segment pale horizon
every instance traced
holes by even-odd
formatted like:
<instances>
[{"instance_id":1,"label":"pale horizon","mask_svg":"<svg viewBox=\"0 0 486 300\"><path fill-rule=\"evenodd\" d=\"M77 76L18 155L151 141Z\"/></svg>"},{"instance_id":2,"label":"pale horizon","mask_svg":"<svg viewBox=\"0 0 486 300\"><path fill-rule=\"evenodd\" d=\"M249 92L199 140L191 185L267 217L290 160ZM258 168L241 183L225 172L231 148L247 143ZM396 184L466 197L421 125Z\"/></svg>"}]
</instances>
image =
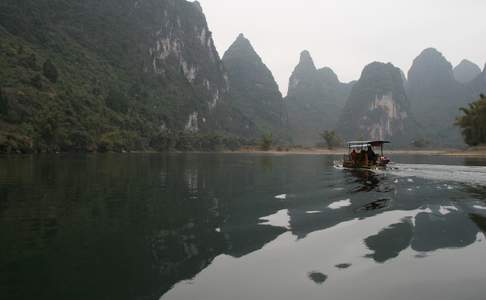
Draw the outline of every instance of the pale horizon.
<instances>
[{"instance_id":1,"label":"pale horizon","mask_svg":"<svg viewBox=\"0 0 486 300\"><path fill-rule=\"evenodd\" d=\"M361 1L357 0L325 1L311 0L304 2L268 0L264 2L253 0L199 0L205 14L218 51L221 57L241 32L247 37L264 62L272 72L283 95L287 93L288 80L299 59L300 53L304 50L310 51L317 68L331 67L343 83L359 79L362 69L372 61L390 62L407 73L414 59L426 48L432 47L440 51L454 67L464 59L471 61L483 69L486 61L486 44L482 40L486 33L483 14L486 9L486 1L467 0L463 1L451 0L430 0L426 2L417 0L398 3L384 0Z\"/></svg>"}]
</instances>

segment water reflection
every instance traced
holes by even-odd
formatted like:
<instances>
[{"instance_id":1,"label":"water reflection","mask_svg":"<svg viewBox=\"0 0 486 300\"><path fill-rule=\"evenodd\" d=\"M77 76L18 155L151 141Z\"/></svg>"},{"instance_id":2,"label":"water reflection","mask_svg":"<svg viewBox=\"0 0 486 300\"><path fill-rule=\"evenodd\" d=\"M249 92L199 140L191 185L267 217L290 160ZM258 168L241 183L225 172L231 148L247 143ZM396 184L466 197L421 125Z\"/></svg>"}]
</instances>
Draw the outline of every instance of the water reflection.
<instances>
[{"instance_id":1,"label":"water reflection","mask_svg":"<svg viewBox=\"0 0 486 300\"><path fill-rule=\"evenodd\" d=\"M384 199L378 199L366 204L361 207L357 209L357 212L364 211L370 211L383 209L387 207L391 200L387 198L382 198Z\"/></svg>"},{"instance_id":2,"label":"water reflection","mask_svg":"<svg viewBox=\"0 0 486 300\"><path fill-rule=\"evenodd\" d=\"M229 160L213 155L194 157L182 155L172 156L129 156L108 155L96 156L27 157L1 160L0 187L0 293L11 299L37 298L42 299L63 298L104 299L108 298L133 299L143 297L154 300L166 292L174 283L191 278L211 263L214 257L223 253L240 257L259 249L287 230L283 228L259 224L259 218L277 212L282 207L279 202L268 202L266 196L267 183L261 180L260 168L254 169L254 159ZM252 197L239 198L250 188ZM268 168L270 162L266 159L261 161L263 168ZM281 182L281 176L276 174L274 181ZM239 172L231 172L232 167Z\"/></svg>"},{"instance_id":3,"label":"water reflection","mask_svg":"<svg viewBox=\"0 0 486 300\"><path fill-rule=\"evenodd\" d=\"M352 266L350 265L352 264L346 263L343 263L335 265L336 268L341 269L346 269Z\"/></svg>"},{"instance_id":4,"label":"water reflection","mask_svg":"<svg viewBox=\"0 0 486 300\"><path fill-rule=\"evenodd\" d=\"M199 273L214 264L216 257L227 256L241 260L260 251L284 235L292 235L299 243L313 233L329 231L345 223L364 223L386 213L403 212L408 217L383 223L359 239L369 251L355 256L339 257L325 269L308 273L308 280L327 286L335 277L331 270L345 274L359 268L356 258L367 256L366 261L382 263L398 258L409 247L421 258L441 249L459 249L475 244L479 232L485 232L486 212L473 208L483 202L484 190L476 187L446 183L453 189L443 188L445 183L416 178L401 178L364 171L343 171L332 168L333 157L225 155L182 155L105 155L53 156L0 158L0 293L10 299L36 298L41 299L158 299L177 284L186 280L196 280ZM317 263L326 257L314 257ZM347 247L338 243L335 247Z\"/></svg>"},{"instance_id":5,"label":"water reflection","mask_svg":"<svg viewBox=\"0 0 486 300\"><path fill-rule=\"evenodd\" d=\"M367 170L343 170L348 174L349 174L348 178L351 178L356 185L352 190L353 193L364 192L369 192L377 189L380 187L380 183L383 179L383 175L379 175L371 171Z\"/></svg>"},{"instance_id":6,"label":"water reflection","mask_svg":"<svg viewBox=\"0 0 486 300\"><path fill-rule=\"evenodd\" d=\"M410 244L413 234L413 226L409 220L403 220L402 222L393 224L385 228L375 235L367 237L364 242L369 249L373 251L373 253L366 256L372 258L377 262L382 263L390 259L398 256L400 252L407 248Z\"/></svg>"},{"instance_id":7,"label":"water reflection","mask_svg":"<svg viewBox=\"0 0 486 300\"><path fill-rule=\"evenodd\" d=\"M324 283L328 278L328 276L324 274L319 272L313 271L308 274L308 277L314 282L319 285Z\"/></svg>"},{"instance_id":8,"label":"water reflection","mask_svg":"<svg viewBox=\"0 0 486 300\"><path fill-rule=\"evenodd\" d=\"M349 200L349 205L338 205L345 200L337 201L327 207L335 209L322 209L322 207L304 208L309 209L321 210L311 215L304 215L299 207L290 210L291 220L291 229L299 238L303 238L312 232L333 227L340 223L357 218L362 220L393 210L410 211L410 216L398 223L388 224L376 234L371 235L364 240L365 245L374 252L366 255L377 262L382 263L398 256L401 252L409 247L422 254L448 248L462 248L474 243L481 227L473 222L467 212L473 207L467 207L457 203L456 200L464 197L463 191L476 196L480 194L484 196L483 188L477 188L469 186L460 186L454 191L451 185L446 184L447 188L442 189L443 183L435 183L418 178L400 178L390 177L385 174L374 174L368 171L355 170L345 173L349 176L345 179L347 183L355 183L347 190L355 195Z\"/></svg>"},{"instance_id":9,"label":"water reflection","mask_svg":"<svg viewBox=\"0 0 486 300\"><path fill-rule=\"evenodd\" d=\"M477 225L480 230L486 235L486 216L484 216L477 214L470 214L469 216L473 222Z\"/></svg>"},{"instance_id":10,"label":"water reflection","mask_svg":"<svg viewBox=\"0 0 486 300\"><path fill-rule=\"evenodd\" d=\"M453 211L444 215L436 214L432 212L420 212L411 220L405 220L400 223L390 225L379 232L378 234L370 236L365 239L365 243L370 250L374 251L374 253L366 256L372 258L376 261L382 263L398 256L400 252L411 246L414 251L420 252L423 258L425 252L432 252L440 249L453 248L463 248L476 242L476 238L481 228L479 224L485 218L478 215L468 215L463 212ZM469 216L472 220L467 220Z\"/></svg>"}]
</instances>

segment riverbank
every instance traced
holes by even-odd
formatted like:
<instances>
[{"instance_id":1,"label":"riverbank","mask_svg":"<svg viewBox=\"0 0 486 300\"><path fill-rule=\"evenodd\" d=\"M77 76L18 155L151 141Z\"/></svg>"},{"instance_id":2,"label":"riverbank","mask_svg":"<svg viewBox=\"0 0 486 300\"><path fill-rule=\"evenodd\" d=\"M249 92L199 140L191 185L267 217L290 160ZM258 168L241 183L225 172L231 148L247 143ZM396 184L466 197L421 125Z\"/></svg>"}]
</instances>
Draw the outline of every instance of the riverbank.
<instances>
[{"instance_id":1,"label":"riverbank","mask_svg":"<svg viewBox=\"0 0 486 300\"><path fill-rule=\"evenodd\" d=\"M466 157L473 156L486 156L486 147L476 147L478 148L462 149L403 149L389 150L385 151L385 155L413 155L436 156L462 156ZM243 154L247 153L281 155L342 155L347 152L347 149L333 149L311 148L293 148L280 150L274 149L267 151L263 151L256 148L246 148L235 151L227 151L224 153L230 153Z\"/></svg>"},{"instance_id":2,"label":"riverbank","mask_svg":"<svg viewBox=\"0 0 486 300\"><path fill-rule=\"evenodd\" d=\"M54 152L50 154L71 154L75 153L79 154L83 153L90 154L105 154L109 153L130 154L150 154L171 153L175 154L190 153L208 153L239 154L256 154L279 155L342 155L348 151L344 148L336 149L312 148L291 148L273 149L266 151L261 150L256 147L248 147L235 150L207 151L176 151L162 152L153 150L135 151L123 151L119 152L115 151L99 152ZM402 155L440 156L474 157L486 157L486 147L480 147L482 148L458 149L405 149L385 150L385 156ZM19 152L15 153L0 153L0 156L17 155L24 155L47 154L49 153L24 153Z\"/></svg>"}]
</instances>

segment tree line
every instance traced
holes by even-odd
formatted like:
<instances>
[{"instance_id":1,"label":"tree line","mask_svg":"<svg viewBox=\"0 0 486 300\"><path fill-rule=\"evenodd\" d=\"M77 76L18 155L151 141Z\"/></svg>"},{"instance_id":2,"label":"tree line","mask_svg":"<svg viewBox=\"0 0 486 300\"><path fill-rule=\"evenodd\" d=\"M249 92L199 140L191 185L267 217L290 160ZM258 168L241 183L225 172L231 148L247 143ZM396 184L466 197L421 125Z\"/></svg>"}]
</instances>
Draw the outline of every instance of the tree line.
<instances>
[{"instance_id":1,"label":"tree line","mask_svg":"<svg viewBox=\"0 0 486 300\"><path fill-rule=\"evenodd\" d=\"M470 146L475 146L486 143L486 99L485 95L481 94L480 99L475 102L469 104L468 107L463 108L459 109L462 111L463 115L457 118L455 125L461 128L463 137L466 144Z\"/></svg>"}]
</instances>

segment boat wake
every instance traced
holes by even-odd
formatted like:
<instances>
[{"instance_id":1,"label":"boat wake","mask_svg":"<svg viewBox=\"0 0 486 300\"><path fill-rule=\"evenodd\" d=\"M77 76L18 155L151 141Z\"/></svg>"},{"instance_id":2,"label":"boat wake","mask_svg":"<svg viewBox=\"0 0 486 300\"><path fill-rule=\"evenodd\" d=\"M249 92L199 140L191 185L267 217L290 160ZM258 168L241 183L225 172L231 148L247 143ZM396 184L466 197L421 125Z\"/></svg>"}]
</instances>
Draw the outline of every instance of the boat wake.
<instances>
[{"instance_id":1,"label":"boat wake","mask_svg":"<svg viewBox=\"0 0 486 300\"><path fill-rule=\"evenodd\" d=\"M335 169L341 170L344 169L343 162L341 161L335 160L334 162L333 160L333 165Z\"/></svg>"},{"instance_id":2,"label":"boat wake","mask_svg":"<svg viewBox=\"0 0 486 300\"><path fill-rule=\"evenodd\" d=\"M451 181L477 185L481 185L486 186L486 167L467 166L447 165L410 164L390 164L386 171L376 171L400 177L415 177L434 180Z\"/></svg>"}]
</instances>

